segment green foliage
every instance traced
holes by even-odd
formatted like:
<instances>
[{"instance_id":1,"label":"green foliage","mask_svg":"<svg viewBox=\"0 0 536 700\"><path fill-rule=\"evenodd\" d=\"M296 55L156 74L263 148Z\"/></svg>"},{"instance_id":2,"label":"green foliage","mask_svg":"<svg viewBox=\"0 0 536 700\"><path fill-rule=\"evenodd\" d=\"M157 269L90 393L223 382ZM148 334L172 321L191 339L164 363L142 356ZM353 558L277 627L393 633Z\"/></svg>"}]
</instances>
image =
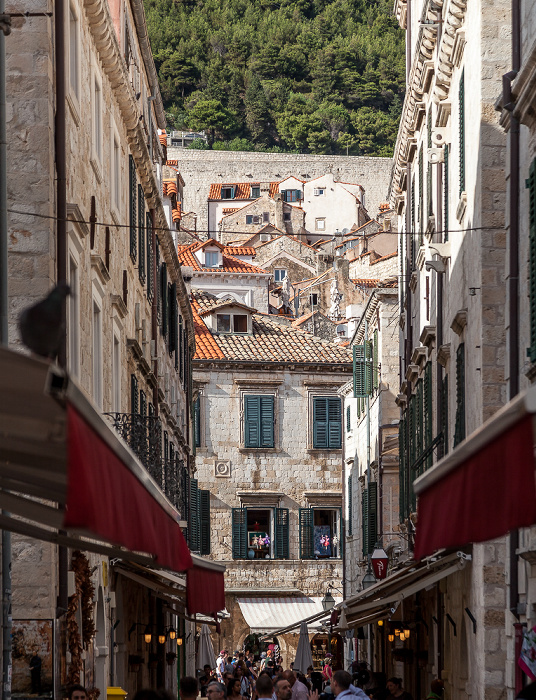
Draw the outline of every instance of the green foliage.
<instances>
[{"instance_id":1,"label":"green foliage","mask_svg":"<svg viewBox=\"0 0 536 700\"><path fill-rule=\"evenodd\" d=\"M207 130L209 147L234 149L290 151L321 153L359 153L375 155L391 155L404 92L404 37L391 14L391 0L259 0L255 3L241 0L146 0L147 21L169 125L173 128L189 127Z\"/></svg>"}]
</instances>

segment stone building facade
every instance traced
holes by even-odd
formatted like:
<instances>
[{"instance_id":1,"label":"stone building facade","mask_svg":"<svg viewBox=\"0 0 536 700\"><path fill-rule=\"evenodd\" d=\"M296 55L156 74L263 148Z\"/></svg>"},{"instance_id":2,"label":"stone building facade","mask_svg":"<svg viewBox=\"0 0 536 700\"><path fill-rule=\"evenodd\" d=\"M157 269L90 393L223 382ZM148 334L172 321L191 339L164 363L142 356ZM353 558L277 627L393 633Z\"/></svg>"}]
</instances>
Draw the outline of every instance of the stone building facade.
<instances>
[{"instance_id":1,"label":"stone building facade","mask_svg":"<svg viewBox=\"0 0 536 700\"><path fill-rule=\"evenodd\" d=\"M238 306L228 308L225 313L248 315L246 334L217 333L211 316L218 315L220 307L215 297L193 289L193 304L196 321L197 352L194 362L194 385L198 393L197 478L201 487L210 491L210 558L226 563L227 610L234 612L229 622L222 622L221 648L241 648L248 635L284 627L289 620L274 617L264 630L248 624L237 600L262 597L276 603L283 597L299 602L305 597L320 601L330 583L339 588L342 574L341 544L342 530L341 437L339 388L351 373L350 354L345 349ZM286 665L292 661L298 638L297 633L277 637ZM270 543L258 544L254 539L267 535ZM322 535L328 536L328 545L319 544ZM330 425L321 421L328 418L325 409L330 411Z\"/></svg>"},{"instance_id":2,"label":"stone building facade","mask_svg":"<svg viewBox=\"0 0 536 700\"><path fill-rule=\"evenodd\" d=\"M71 289L66 311L67 341L59 359L93 405L136 451L135 431L154 447L154 460L143 463L155 479L185 522L188 474L193 470L190 361L195 345L192 313L162 203L162 169L165 159L157 132L166 124L146 31L143 6L140 2L98 2L90 4L74 1L56 6L60 16L48 19L49 6L38 2L32 9L36 16L14 17L12 34L6 39L8 58L7 90L10 331L10 344L20 349L17 322L20 311L45 295L58 280L67 280ZM147 620L156 598L142 580L137 609L131 609L130 579L118 574L105 555L87 554L95 595L93 599L96 631L83 661L79 680L104 696L108 685L121 685L131 693L150 682L176 687L176 662L169 666L155 640L141 649L146 662L150 651L158 656L155 669L137 675L130 672L129 658L140 637L127 632L139 613ZM72 551L25 537L13 536L13 618L19 622L52 620L58 635L54 636L55 671L52 692L58 698L69 674L69 649L65 641L67 601L61 596L73 571ZM163 611L159 624L184 628L175 616ZM54 30L65 33L65 55L58 55ZM65 149L65 181L61 181L62 144ZM65 79L65 105L56 86ZM7 12L20 12L20 7L8 4ZM123 623L116 632L113 626L118 619Z\"/></svg>"},{"instance_id":3,"label":"stone building facade","mask_svg":"<svg viewBox=\"0 0 536 700\"><path fill-rule=\"evenodd\" d=\"M183 175L186 184L184 206L186 211L198 212L198 231L208 231L208 216L206 207L207 195L211 184L216 180L220 183L233 182L279 182L293 175L304 182L331 172L336 179L342 182L359 183L366 191L366 205L369 212L376 212L386 196L388 190L392 167L392 159L388 158L335 156L302 154L285 154L217 151L200 151L168 147L168 156Z\"/></svg>"}]
</instances>

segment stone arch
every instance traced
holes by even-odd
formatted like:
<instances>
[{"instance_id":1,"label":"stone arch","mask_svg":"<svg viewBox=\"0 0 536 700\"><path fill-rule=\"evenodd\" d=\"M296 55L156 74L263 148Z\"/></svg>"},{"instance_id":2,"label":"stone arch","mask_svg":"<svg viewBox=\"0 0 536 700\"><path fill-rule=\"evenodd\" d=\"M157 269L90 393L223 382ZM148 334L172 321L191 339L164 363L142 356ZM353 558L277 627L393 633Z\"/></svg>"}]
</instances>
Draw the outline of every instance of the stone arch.
<instances>
[{"instance_id":1,"label":"stone arch","mask_svg":"<svg viewBox=\"0 0 536 700\"><path fill-rule=\"evenodd\" d=\"M225 291L227 292L223 292L216 294L216 297L222 301L234 301L239 303L243 303L243 299L237 294L232 292Z\"/></svg>"}]
</instances>

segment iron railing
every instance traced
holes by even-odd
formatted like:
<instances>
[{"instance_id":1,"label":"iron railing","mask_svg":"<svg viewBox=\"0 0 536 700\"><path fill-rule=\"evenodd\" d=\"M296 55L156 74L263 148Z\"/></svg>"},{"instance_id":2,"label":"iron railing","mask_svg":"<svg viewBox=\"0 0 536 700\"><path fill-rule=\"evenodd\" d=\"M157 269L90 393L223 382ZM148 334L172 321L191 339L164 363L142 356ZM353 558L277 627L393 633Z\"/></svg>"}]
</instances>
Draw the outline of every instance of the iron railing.
<instances>
[{"instance_id":1,"label":"iron railing","mask_svg":"<svg viewBox=\"0 0 536 700\"><path fill-rule=\"evenodd\" d=\"M105 413L111 420L115 430L134 452L153 479L154 479L168 499L179 512L183 520L188 520L189 475L186 465L177 455L171 458L162 455L162 427L160 419L153 416L144 416L137 414L113 413Z\"/></svg>"}]
</instances>

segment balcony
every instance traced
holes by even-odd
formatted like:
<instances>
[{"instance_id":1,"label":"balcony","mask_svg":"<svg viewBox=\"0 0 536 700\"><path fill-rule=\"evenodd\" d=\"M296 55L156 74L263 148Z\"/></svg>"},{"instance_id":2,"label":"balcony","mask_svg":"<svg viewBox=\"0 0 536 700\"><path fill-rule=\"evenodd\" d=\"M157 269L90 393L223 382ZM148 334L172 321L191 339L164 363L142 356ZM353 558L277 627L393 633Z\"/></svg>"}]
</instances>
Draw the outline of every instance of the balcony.
<instances>
[{"instance_id":1,"label":"balcony","mask_svg":"<svg viewBox=\"0 0 536 700\"><path fill-rule=\"evenodd\" d=\"M105 413L111 420L115 430L134 452L149 474L154 479L168 499L179 512L183 520L187 520L188 512L189 477L187 468L183 461L177 456L170 458L162 455L162 427L160 419L153 416L144 416L137 414L113 413Z\"/></svg>"}]
</instances>

